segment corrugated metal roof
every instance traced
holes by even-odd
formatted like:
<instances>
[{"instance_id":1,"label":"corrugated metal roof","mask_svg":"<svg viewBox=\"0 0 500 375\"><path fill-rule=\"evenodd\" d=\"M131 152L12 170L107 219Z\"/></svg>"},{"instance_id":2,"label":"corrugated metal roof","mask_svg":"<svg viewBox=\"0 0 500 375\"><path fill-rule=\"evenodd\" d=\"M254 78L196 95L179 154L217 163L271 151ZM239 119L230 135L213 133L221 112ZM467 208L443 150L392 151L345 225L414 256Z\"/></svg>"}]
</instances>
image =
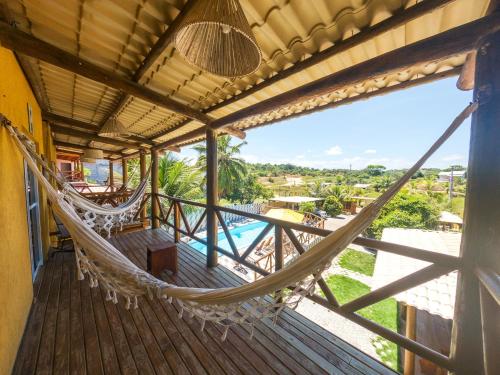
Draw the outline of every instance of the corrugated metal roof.
<instances>
[{"instance_id":1,"label":"corrugated metal roof","mask_svg":"<svg viewBox=\"0 0 500 375\"><path fill-rule=\"evenodd\" d=\"M259 69L251 75L235 79L227 79L202 72L186 62L172 45L168 46L139 82L195 109L206 109L227 99L326 48L417 3L415 0L314 0L240 0L263 55L263 61ZM153 45L184 6L184 0L120 0L83 1L77 0L57 0L41 3L35 0L3 0L10 14L20 29L99 66L131 78ZM474 20L485 14L489 0L456 0L439 9L350 49L241 99L210 112L214 118L219 118L259 102L385 53ZM118 91L42 62L30 59L29 80L42 91L47 111L96 124L102 123L116 107L121 95ZM465 57L460 55L443 61L423 63L401 72L379 77L309 100L243 120L235 125L240 128L249 128L386 87L441 72L462 65ZM136 98L131 98L119 113L119 117L132 131L148 137L161 134L183 122L184 117ZM160 140L167 140L199 127L200 123L190 122L182 128L163 136Z\"/></svg>"},{"instance_id":2,"label":"corrugated metal roof","mask_svg":"<svg viewBox=\"0 0 500 375\"><path fill-rule=\"evenodd\" d=\"M395 295L394 298L409 305L447 319L453 319L456 288L457 272L455 271ZM387 228L383 230L382 241L413 247L448 255L459 256L461 233L452 232L430 231L415 229ZM430 265L431 263L387 252L378 251L373 278L373 289L379 288L424 268Z\"/></svg>"}]
</instances>

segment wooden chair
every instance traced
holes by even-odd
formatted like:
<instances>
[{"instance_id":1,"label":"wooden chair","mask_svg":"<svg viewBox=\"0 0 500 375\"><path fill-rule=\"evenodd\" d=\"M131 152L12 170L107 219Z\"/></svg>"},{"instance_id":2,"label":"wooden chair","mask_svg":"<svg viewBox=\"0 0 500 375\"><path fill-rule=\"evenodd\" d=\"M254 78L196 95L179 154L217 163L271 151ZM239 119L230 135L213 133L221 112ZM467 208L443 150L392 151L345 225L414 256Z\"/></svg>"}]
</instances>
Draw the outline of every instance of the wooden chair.
<instances>
[{"instance_id":1,"label":"wooden chair","mask_svg":"<svg viewBox=\"0 0 500 375\"><path fill-rule=\"evenodd\" d=\"M54 256L55 253L62 252L74 252L74 246L73 241L71 235L64 225L57 216L53 213L53 217L57 227L57 231L51 232L50 231L50 235L54 235L57 236L58 245L56 249L50 252L50 257Z\"/></svg>"}]
</instances>

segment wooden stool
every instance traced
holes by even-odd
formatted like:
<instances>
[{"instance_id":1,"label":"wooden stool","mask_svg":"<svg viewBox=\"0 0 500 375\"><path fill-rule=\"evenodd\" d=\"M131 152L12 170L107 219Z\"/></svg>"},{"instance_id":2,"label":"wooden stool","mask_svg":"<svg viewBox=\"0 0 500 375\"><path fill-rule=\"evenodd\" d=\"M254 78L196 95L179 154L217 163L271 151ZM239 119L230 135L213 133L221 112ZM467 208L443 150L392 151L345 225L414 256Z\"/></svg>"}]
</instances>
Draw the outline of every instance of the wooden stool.
<instances>
[{"instance_id":1,"label":"wooden stool","mask_svg":"<svg viewBox=\"0 0 500 375\"><path fill-rule=\"evenodd\" d=\"M159 277L162 271L166 269L170 270L175 273L179 272L178 271L178 266L177 249L175 243L171 242L164 242L160 243L151 244L147 246L147 271L156 277Z\"/></svg>"}]
</instances>

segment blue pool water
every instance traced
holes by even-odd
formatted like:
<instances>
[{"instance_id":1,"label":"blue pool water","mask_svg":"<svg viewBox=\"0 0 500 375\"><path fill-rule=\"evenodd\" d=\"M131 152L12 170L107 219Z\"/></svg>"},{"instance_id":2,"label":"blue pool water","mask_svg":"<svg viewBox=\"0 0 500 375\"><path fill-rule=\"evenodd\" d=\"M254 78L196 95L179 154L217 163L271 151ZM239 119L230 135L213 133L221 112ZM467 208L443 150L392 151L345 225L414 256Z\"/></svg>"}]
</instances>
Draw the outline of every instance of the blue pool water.
<instances>
[{"instance_id":1,"label":"blue pool water","mask_svg":"<svg viewBox=\"0 0 500 375\"><path fill-rule=\"evenodd\" d=\"M237 248L238 249L247 248L261 232L268 223L262 222L257 221L250 223L241 226L235 227L229 230L232 238ZM232 251L229 243L223 231L218 233L218 246L230 252ZM206 254L206 246L203 244L195 240L190 240L188 243L191 247L204 254ZM205 240L207 238L202 238Z\"/></svg>"}]
</instances>

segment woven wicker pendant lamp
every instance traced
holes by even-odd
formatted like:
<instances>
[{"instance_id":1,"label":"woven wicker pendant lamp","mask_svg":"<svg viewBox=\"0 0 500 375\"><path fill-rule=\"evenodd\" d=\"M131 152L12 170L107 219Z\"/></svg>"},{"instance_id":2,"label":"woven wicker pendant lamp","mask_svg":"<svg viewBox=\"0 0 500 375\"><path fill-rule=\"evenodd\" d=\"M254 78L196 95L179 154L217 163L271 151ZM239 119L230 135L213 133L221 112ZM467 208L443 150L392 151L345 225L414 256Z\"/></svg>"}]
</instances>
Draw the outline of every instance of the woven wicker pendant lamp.
<instances>
[{"instance_id":1,"label":"woven wicker pendant lamp","mask_svg":"<svg viewBox=\"0 0 500 375\"><path fill-rule=\"evenodd\" d=\"M129 135L130 134L121 121L120 121L115 117L111 117L113 118L108 119L98 133L99 136L112 137L124 137Z\"/></svg>"},{"instance_id":2,"label":"woven wicker pendant lamp","mask_svg":"<svg viewBox=\"0 0 500 375\"><path fill-rule=\"evenodd\" d=\"M104 157L103 151L99 149L92 148L88 148L86 149L85 149L83 154L81 158L82 161L90 163L95 163L97 159L103 159ZM90 146L92 147L91 143Z\"/></svg>"},{"instance_id":3,"label":"woven wicker pendant lamp","mask_svg":"<svg viewBox=\"0 0 500 375\"><path fill-rule=\"evenodd\" d=\"M247 75L253 72L259 67L261 60L261 52L238 0L198 0L181 21L174 35L175 47L187 61L201 69L220 76L229 77L235 77Z\"/></svg>"}]
</instances>

